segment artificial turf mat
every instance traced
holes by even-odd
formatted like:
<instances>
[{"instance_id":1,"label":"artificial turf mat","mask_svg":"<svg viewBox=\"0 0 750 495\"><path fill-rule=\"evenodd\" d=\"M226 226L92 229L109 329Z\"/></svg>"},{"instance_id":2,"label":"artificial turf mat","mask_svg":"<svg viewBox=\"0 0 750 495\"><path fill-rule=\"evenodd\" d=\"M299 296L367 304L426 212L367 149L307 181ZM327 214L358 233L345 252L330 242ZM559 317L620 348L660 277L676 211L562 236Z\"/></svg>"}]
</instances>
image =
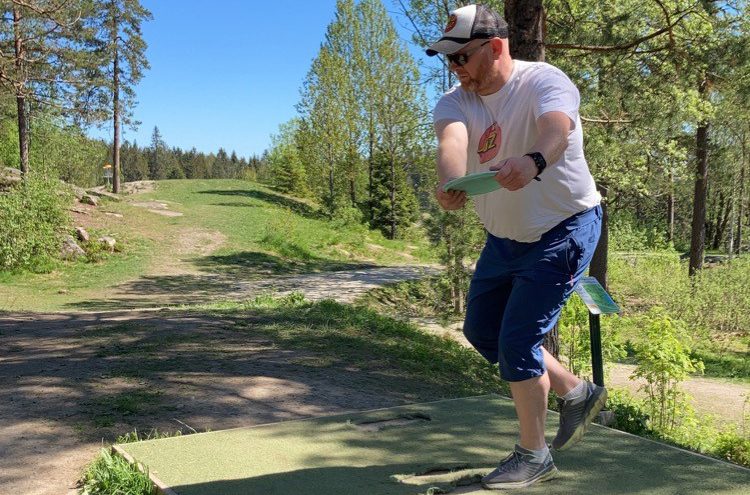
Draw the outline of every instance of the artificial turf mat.
<instances>
[{"instance_id":1,"label":"artificial turf mat","mask_svg":"<svg viewBox=\"0 0 750 495\"><path fill-rule=\"evenodd\" d=\"M492 395L411 405L373 411L293 421L119 445L117 449L148 467L152 476L177 495L289 494L302 495L359 494L366 495L411 495L429 493L479 493L483 491L476 482L479 476L488 472L512 449L517 437L517 424L512 402L499 396ZM523 494L750 494L750 470L595 425L575 449L553 454L560 473L558 478L523 490ZM548 438L555 434L558 415L550 412L547 428ZM373 422L391 419L395 422L383 424Z\"/></svg>"}]
</instances>

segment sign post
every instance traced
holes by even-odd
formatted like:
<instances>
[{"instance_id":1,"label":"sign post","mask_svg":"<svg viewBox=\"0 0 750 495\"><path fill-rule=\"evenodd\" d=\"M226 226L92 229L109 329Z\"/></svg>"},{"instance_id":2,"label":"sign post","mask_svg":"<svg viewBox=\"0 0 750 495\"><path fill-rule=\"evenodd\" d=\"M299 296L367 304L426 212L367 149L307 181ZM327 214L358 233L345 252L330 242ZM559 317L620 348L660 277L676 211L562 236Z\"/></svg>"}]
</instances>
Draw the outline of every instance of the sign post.
<instances>
[{"instance_id":1,"label":"sign post","mask_svg":"<svg viewBox=\"0 0 750 495\"><path fill-rule=\"evenodd\" d=\"M105 179L107 185L111 187L111 181L113 176L113 172L112 165L108 163L106 163L103 167L103 175Z\"/></svg>"},{"instance_id":2,"label":"sign post","mask_svg":"<svg viewBox=\"0 0 750 495\"><path fill-rule=\"evenodd\" d=\"M575 289L589 310L590 336L592 360L593 382L600 386L604 386L603 359L602 355L601 338L600 315L607 314L619 313L620 309L601 285L595 277L583 277Z\"/></svg>"}]
</instances>

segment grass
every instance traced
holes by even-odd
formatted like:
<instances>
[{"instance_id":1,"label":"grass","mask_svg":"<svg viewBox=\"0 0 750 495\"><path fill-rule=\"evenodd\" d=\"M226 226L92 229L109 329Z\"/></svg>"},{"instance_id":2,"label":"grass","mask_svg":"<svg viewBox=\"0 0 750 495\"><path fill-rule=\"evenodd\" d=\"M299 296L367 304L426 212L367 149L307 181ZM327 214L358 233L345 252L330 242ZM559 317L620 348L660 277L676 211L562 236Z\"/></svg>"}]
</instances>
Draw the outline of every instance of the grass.
<instances>
[{"instance_id":1,"label":"grass","mask_svg":"<svg viewBox=\"0 0 750 495\"><path fill-rule=\"evenodd\" d=\"M128 197L126 202L107 202L78 219L76 225L83 224L94 236L111 235L117 240L119 251L113 254L96 253L97 262L59 262L49 274L0 272L0 311L24 311L99 310L175 304L166 297L176 294L207 294L220 297L233 282L257 280L271 276L359 268L364 266L423 263L434 261L429 243L424 239L392 241L360 225L347 225L327 220L315 205L277 193L259 184L237 180L173 180L159 182L155 191ZM179 218L156 215L129 202L165 201L170 210L184 213ZM212 252L203 252L201 243L209 236L215 236L221 246ZM139 296L138 301L128 300L122 294ZM106 213L123 215L119 219Z\"/></svg>"}]
</instances>

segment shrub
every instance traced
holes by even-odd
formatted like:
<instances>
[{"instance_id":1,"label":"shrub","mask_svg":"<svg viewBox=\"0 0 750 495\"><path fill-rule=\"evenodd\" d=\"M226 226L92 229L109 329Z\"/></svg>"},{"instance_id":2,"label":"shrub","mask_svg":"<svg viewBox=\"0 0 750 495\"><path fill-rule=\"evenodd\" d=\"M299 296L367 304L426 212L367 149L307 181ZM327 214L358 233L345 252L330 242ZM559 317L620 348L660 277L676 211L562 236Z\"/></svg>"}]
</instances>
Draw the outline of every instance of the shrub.
<instances>
[{"instance_id":1,"label":"shrub","mask_svg":"<svg viewBox=\"0 0 750 495\"><path fill-rule=\"evenodd\" d=\"M30 269L36 271L49 271L51 265L50 261L56 257L60 247L59 236L69 222L66 206L69 201L69 196L60 186L59 182L52 178L43 176L39 173L32 173L17 187L5 194L0 194L0 270Z\"/></svg>"},{"instance_id":2,"label":"shrub","mask_svg":"<svg viewBox=\"0 0 750 495\"><path fill-rule=\"evenodd\" d=\"M572 373L580 377L591 376L592 371L591 362L591 344L589 326L589 311L579 296L575 293L567 302L562 311L559 322L560 354L566 358L568 367ZM620 334L620 326L611 323L617 317L601 317L601 334L602 355L605 363L618 360L627 356Z\"/></svg>"},{"instance_id":3,"label":"shrub","mask_svg":"<svg viewBox=\"0 0 750 495\"><path fill-rule=\"evenodd\" d=\"M678 384L686 378L691 372L703 372L703 363L691 358L691 340L687 332L687 326L679 320L667 316L662 308L656 307L637 319L642 323L638 326L642 333L638 341L633 343L637 364L633 376L645 379L647 383L642 388L648 395L647 405L656 430L668 432L674 429L681 421L683 414L688 411L685 395L679 390Z\"/></svg>"},{"instance_id":4,"label":"shrub","mask_svg":"<svg viewBox=\"0 0 750 495\"><path fill-rule=\"evenodd\" d=\"M611 426L617 429L641 436L647 436L653 433L649 424L650 417L645 411L643 402L633 397L625 391L615 390L611 390L607 400L607 408L615 413L615 423Z\"/></svg>"},{"instance_id":5,"label":"shrub","mask_svg":"<svg viewBox=\"0 0 750 495\"><path fill-rule=\"evenodd\" d=\"M750 467L750 438L742 436L733 432L723 432L718 435L711 453L717 456L738 464Z\"/></svg>"}]
</instances>

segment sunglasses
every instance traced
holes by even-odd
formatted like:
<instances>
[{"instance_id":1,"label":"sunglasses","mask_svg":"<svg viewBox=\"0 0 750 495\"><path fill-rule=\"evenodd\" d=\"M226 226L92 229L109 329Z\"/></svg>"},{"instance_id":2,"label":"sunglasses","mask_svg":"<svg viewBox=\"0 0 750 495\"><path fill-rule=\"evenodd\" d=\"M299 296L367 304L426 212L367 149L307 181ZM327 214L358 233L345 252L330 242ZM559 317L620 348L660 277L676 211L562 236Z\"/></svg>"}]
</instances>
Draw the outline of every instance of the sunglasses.
<instances>
[{"instance_id":1,"label":"sunglasses","mask_svg":"<svg viewBox=\"0 0 750 495\"><path fill-rule=\"evenodd\" d=\"M469 62L469 58L482 47L492 40L488 40L473 49L463 53L457 54L446 54L446 57L449 62L458 66L463 66Z\"/></svg>"}]
</instances>

